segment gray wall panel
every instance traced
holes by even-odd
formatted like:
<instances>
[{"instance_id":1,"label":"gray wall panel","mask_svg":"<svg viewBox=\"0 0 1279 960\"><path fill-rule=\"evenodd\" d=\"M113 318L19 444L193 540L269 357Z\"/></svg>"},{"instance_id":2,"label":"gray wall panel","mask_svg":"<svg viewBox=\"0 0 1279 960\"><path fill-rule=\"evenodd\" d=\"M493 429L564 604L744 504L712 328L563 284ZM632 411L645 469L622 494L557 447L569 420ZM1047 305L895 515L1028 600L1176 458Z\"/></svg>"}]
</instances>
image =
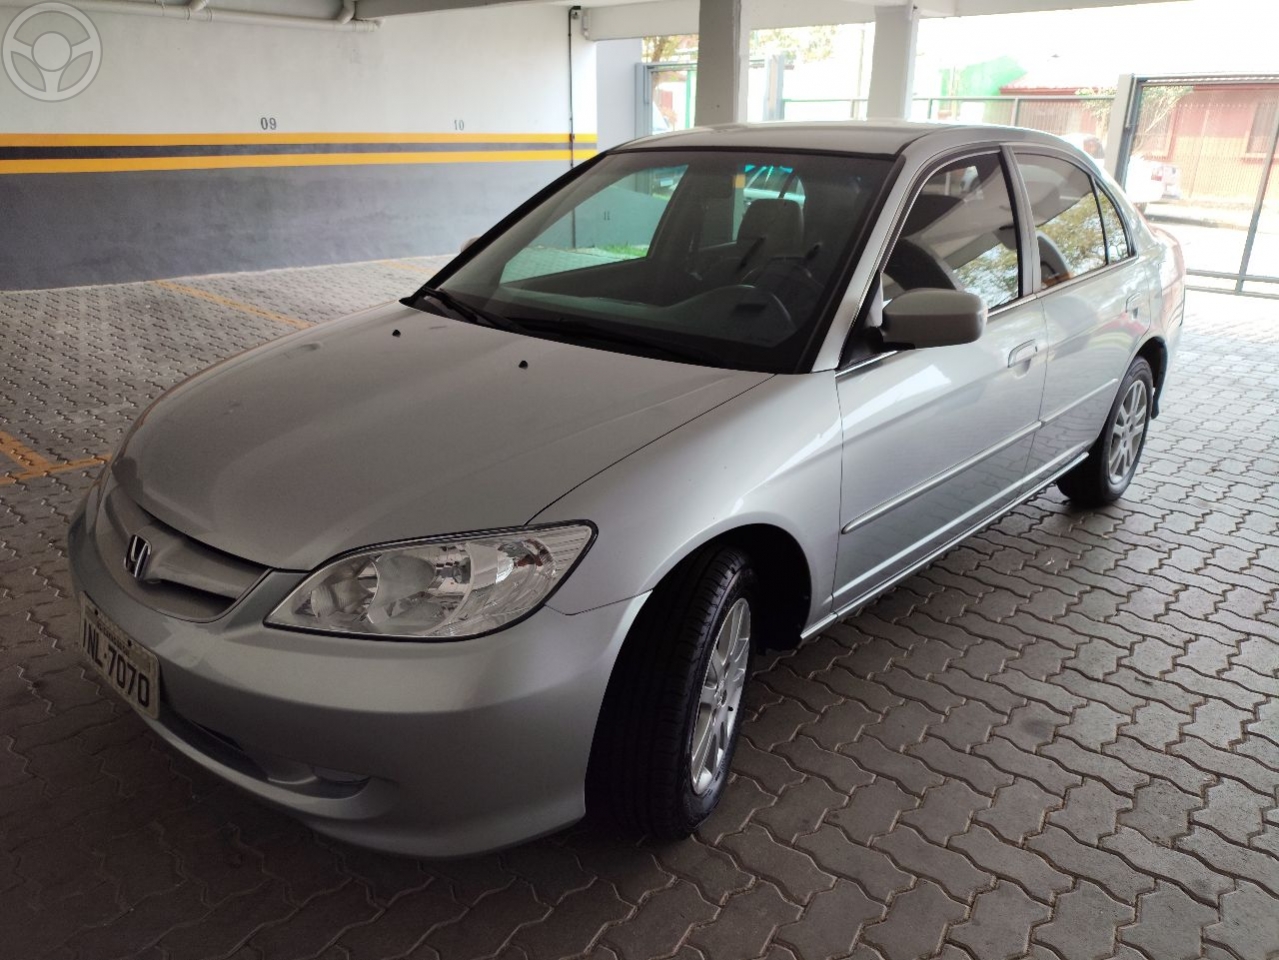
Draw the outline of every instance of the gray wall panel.
<instances>
[{"instance_id":1,"label":"gray wall panel","mask_svg":"<svg viewBox=\"0 0 1279 960\"><path fill-rule=\"evenodd\" d=\"M568 167L562 160L516 162L273 168L0 176L0 289L45 288L455 252L465 239L482 232Z\"/></svg>"},{"instance_id":2,"label":"gray wall panel","mask_svg":"<svg viewBox=\"0 0 1279 960\"><path fill-rule=\"evenodd\" d=\"M633 139L637 136L636 111L637 93L636 69L643 59L643 40L637 38L596 43L596 60L598 131L599 148L603 150Z\"/></svg>"}]
</instances>

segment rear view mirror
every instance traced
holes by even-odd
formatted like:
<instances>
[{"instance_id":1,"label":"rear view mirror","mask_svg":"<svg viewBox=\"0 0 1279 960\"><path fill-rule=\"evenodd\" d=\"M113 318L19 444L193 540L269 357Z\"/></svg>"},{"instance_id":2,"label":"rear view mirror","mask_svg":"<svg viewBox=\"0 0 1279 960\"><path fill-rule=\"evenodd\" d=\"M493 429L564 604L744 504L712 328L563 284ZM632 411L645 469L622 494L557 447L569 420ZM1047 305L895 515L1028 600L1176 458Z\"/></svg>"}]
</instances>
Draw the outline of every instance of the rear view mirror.
<instances>
[{"instance_id":1,"label":"rear view mirror","mask_svg":"<svg viewBox=\"0 0 1279 960\"><path fill-rule=\"evenodd\" d=\"M459 249L459 253L465 252L467 249L479 240L479 236L473 236L464 241Z\"/></svg>"},{"instance_id":2,"label":"rear view mirror","mask_svg":"<svg viewBox=\"0 0 1279 960\"><path fill-rule=\"evenodd\" d=\"M969 292L950 289L919 288L901 294L884 306L881 332L886 345L908 348L922 348L977 342L983 333L987 316L987 306L981 298Z\"/></svg>"}]
</instances>

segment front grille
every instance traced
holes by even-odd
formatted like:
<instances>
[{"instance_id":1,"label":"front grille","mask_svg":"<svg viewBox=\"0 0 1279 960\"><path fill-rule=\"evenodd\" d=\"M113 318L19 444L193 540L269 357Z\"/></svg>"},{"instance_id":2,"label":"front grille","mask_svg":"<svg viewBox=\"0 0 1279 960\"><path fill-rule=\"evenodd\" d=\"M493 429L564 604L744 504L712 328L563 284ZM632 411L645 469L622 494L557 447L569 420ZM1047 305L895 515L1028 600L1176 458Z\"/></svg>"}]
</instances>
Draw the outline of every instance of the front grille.
<instances>
[{"instance_id":1,"label":"front grille","mask_svg":"<svg viewBox=\"0 0 1279 960\"><path fill-rule=\"evenodd\" d=\"M212 620L222 615L266 574L267 568L224 553L191 538L164 523L138 506L120 486L108 481L95 528L96 544L105 565L122 588L151 608L176 617L191 620ZM136 535L145 539L151 550L140 580L126 568L130 540Z\"/></svg>"}]
</instances>

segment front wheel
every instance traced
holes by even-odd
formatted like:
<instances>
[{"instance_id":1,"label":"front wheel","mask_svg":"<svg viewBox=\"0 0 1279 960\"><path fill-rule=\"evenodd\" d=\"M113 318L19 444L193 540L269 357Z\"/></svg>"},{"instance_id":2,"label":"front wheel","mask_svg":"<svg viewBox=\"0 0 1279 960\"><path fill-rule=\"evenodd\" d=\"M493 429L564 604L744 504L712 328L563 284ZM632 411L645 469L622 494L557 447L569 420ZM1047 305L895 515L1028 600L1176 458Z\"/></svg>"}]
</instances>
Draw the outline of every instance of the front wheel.
<instances>
[{"instance_id":1,"label":"front wheel","mask_svg":"<svg viewBox=\"0 0 1279 960\"><path fill-rule=\"evenodd\" d=\"M1070 500L1085 506L1100 506L1119 499L1133 479L1144 447L1154 395L1152 371L1147 361L1139 356L1131 365L1122 383L1102 431L1085 460L1057 480L1058 487Z\"/></svg>"},{"instance_id":2,"label":"front wheel","mask_svg":"<svg viewBox=\"0 0 1279 960\"><path fill-rule=\"evenodd\" d=\"M622 826L663 840L689 836L713 811L725 786L740 727L742 694L750 672L756 581L747 556L735 548L710 546L687 560L647 600L615 664L598 722L588 776L588 806L593 813L604 813Z\"/></svg>"}]
</instances>

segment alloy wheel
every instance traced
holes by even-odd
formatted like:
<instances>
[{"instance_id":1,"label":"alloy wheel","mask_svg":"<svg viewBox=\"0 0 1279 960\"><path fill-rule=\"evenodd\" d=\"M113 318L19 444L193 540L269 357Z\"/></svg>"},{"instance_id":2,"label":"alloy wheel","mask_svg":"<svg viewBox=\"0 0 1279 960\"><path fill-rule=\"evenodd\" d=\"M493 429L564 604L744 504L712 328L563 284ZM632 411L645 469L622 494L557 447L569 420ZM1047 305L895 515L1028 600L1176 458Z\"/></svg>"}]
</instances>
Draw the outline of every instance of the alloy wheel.
<instances>
[{"instance_id":1,"label":"alloy wheel","mask_svg":"<svg viewBox=\"0 0 1279 960\"><path fill-rule=\"evenodd\" d=\"M1144 381L1137 379L1132 382L1119 407L1111 431L1107 469L1109 482L1116 486L1123 484L1135 466L1141 448L1149 417L1148 391Z\"/></svg>"},{"instance_id":2,"label":"alloy wheel","mask_svg":"<svg viewBox=\"0 0 1279 960\"><path fill-rule=\"evenodd\" d=\"M741 597L731 606L718 631L700 688L692 739L690 772L693 790L699 796L704 795L716 781L726 760L740 713L740 703L746 679L751 639L751 610L747 598Z\"/></svg>"}]
</instances>

